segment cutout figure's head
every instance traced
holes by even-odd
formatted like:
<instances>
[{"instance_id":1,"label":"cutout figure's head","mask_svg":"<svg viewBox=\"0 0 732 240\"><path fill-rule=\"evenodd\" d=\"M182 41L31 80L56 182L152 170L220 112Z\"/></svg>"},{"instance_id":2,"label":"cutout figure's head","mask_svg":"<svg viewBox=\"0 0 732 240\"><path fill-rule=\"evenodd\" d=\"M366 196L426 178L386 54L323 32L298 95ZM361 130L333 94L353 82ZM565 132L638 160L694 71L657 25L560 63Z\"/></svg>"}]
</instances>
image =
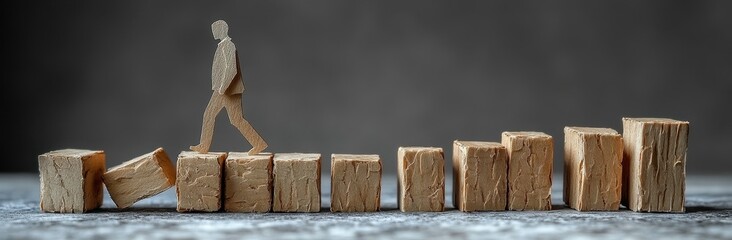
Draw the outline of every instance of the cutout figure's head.
<instances>
[{"instance_id":1,"label":"cutout figure's head","mask_svg":"<svg viewBox=\"0 0 732 240\"><path fill-rule=\"evenodd\" d=\"M214 22L211 26L214 39L219 40L221 40L227 37L228 37L228 27L227 23L223 20L219 20Z\"/></svg>"}]
</instances>

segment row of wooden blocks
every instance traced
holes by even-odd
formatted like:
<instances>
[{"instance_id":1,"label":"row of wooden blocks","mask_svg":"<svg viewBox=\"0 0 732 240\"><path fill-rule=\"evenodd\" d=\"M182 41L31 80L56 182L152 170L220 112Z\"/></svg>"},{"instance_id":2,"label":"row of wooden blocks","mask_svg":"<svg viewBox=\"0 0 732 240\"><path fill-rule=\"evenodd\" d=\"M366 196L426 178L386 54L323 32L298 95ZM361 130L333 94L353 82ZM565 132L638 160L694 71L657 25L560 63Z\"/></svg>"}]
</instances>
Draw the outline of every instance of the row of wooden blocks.
<instances>
[{"instance_id":1,"label":"row of wooden blocks","mask_svg":"<svg viewBox=\"0 0 732 240\"><path fill-rule=\"evenodd\" d=\"M140 200L157 194L176 185L179 212L213 212L223 210L229 212L320 212L321 155L296 153L268 154L182 152L178 157L177 171L162 148L124 163L105 172L104 152L66 149L39 155L39 167L41 174L41 210L48 212L85 212L101 206L103 182L118 208L126 208ZM685 168L688 131L688 122L667 119L623 118L623 136L610 128L565 127L564 203L580 211L610 211L619 209L621 202L633 211L656 212L684 212ZM453 145L453 200L455 207L461 211L550 210L554 143L551 136L538 132L503 132L501 143L489 142L455 141ZM400 147L398 151L398 204L401 211L443 211L445 207L445 163L443 149L428 147ZM379 155L358 155L332 154L331 159L331 212L361 212L378 211L380 207L382 165Z\"/></svg>"}]
</instances>

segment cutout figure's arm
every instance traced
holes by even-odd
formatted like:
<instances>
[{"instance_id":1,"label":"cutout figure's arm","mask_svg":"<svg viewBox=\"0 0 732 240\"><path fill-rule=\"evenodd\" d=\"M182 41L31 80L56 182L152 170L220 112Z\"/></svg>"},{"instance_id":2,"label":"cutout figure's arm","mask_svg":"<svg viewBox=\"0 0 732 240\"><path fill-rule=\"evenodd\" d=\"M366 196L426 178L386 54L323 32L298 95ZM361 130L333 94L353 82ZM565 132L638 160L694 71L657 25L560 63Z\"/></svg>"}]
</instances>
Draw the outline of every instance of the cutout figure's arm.
<instances>
[{"instance_id":1,"label":"cutout figure's arm","mask_svg":"<svg viewBox=\"0 0 732 240\"><path fill-rule=\"evenodd\" d=\"M226 90L228 89L237 73L236 58L236 50L235 46L232 42L228 41L221 46L225 65L222 83L217 90L219 94L225 94Z\"/></svg>"}]
</instances>

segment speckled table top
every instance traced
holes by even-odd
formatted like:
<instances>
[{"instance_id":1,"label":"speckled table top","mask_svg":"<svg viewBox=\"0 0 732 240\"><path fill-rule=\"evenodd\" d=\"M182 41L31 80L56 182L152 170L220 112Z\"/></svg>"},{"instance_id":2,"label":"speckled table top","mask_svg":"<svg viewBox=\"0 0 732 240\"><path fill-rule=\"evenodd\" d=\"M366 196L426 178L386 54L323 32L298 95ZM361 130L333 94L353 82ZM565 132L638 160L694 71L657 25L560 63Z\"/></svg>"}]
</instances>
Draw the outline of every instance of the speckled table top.
<instances>
[{"instance_id":1,"label":"speckled table top","mask_svg":"<svg viewBox=\"0 0 732 240\"><path fill-rule=\"evenodd\" d=\"M383 177L382 202L383 211L375 213L329 213L329 177L323 176L323 208L321 213L276 213L258 214L204 213L184 214L175 212L175 191L171 189L155 197L141 201L131 209L121 211L116 209L107 195L102 209L88 214L62 214L40 213L38 176L33 174L1 174L0 179L0 239L197 239L230 239L235 238L258 239L330 239L364 238L429 239L518 239L531 238L554 239L583 238L616 239L732 239L732 176L689 176L687 182L687 213L682 214L636 213L626 210L615 212L578 212L561 206L561 179L555 179L553 195L554 210L545 212L497 212L463 213L452 209L439 213L403 213L396 210L396 184L394 175ZM448 197L446 206L453 206Z\"/></svg>"}]
</instances>

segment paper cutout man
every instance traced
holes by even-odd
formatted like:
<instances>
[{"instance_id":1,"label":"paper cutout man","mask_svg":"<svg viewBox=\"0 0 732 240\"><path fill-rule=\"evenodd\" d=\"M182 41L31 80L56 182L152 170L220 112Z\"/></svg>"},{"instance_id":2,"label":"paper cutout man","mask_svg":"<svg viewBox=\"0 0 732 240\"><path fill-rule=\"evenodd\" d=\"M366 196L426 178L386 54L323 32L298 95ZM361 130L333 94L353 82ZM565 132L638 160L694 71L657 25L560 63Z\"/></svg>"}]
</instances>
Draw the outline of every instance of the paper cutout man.
<instances>
[{"instance_id":1,"label":"paper cutout man","mask_svg":"<svg viewBox=\"0 0 732 240\"><path fill-rule=\"evenodd\" d=\"M212 68L212 87L213 93L204 114L200 140L199 144L195 146L191 146L190 149L201 153L208 153L212 140L216 115L225 107L230 121L241 133L253 147L248 153L251 155L259 153L268 147L267 143L263 139L243 117L242 102L242 94L244 90L241 71L239 66L238 53L234 44L228 34L228 26L226 22L222 20L218 20L211 25L213 35L214 39L219 40L218 46L214 56Z\"/></svg>"}]
</instances>

